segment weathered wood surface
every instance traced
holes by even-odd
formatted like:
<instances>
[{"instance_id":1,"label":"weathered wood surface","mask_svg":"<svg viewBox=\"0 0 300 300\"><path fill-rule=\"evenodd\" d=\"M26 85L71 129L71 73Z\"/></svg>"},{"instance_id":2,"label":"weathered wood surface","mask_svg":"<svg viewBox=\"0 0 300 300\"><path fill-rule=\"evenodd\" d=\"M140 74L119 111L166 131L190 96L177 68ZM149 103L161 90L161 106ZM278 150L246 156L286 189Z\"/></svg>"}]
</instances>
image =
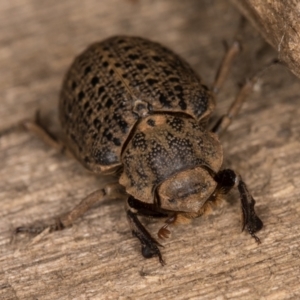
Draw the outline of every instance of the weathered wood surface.
<instances>
[{"instance_id":1,"label":"weathered wood surface","mask_svg":"<svg viewBox=\"0 0 300 300\"><path fill-rule=\"evenodd\" d=\"M300 10L300 0L274 0L270 1L260 0L231 0L240 10L262 34L267 41L275 48L278 53L278 57L289 66L290 70L300 78L300 18L299 14Z\"/></svg>"},{"instance_id":2,"label":"weathered wood surface","mask_svg":"<svg viewBox=\"0 0 300 300\"><path fill-rule=\"evenodd\" d=\"M174 229L171 238L163 243L162 253L168 265L161 267L156 259L145 260L141 257L138 242L130 236L122 202L104 203L88 213L71 228L64 231L41 235L33 239L23 236L13 237L13 228L39 220L48 220L78 203L80 199L103 184L102 180L86 172L78 163L59 154L28 133L17 130L0 138L0 299L257 299L299 299L300 295L300 184L300 87L298 79L282 66L275 66L265 72L239 116L222 138L225 155L224 166L233 168L242 174L257 202L257 211L265 225L259 235L263 243L259 246L246 234L240 232L240 208L236 193L232 193L228 202L212 215ZM222 40L231 40L240 25L240 14L225 1L169 1L71 0L59 1L18 0L0 2L0 131L26 118L32 118L37 109L41 110L43 118L55 131L59 131L56 116L56 105L62 77L73 58L91 42L116 34L135 34L162 42L186 58L208 83L212 81L223 52ZM247 24L239 30L244 51L236 61L229 79L218 100L216 115L223 114L237 91L237 83L260 68L277 55L251 26ZM156 232L161 223L150 222L151 231Z\"/></svg>"}]
</instances>

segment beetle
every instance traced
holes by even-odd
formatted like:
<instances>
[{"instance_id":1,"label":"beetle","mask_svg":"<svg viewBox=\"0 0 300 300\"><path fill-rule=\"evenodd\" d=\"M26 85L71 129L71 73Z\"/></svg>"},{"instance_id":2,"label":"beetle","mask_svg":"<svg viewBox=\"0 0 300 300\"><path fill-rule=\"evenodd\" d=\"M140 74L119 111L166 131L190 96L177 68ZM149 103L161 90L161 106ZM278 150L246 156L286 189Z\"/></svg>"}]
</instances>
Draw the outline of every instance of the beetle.
<instances>
[{"instance_id":1,"label":"beetle","mask_svg":"<svg viewBox=\"0 0 300 300\"><path fill-rule=\"evenodd\" d=\"M158 232L158 238L166 238L170 235L169 225L179 224L202 215L234 187L239 190L243 217L243 228L260 244L259 238L254 234L263 227L263 223L256 214L254 208L255 202L240 175L229 169L222 169L223 153L219 137L227 128L238 111L254 81L246 83L227 112L210 131L207 124L215 106L215 98L227 74L230 65L240 46L235 42L224 58L213 86L210 90L201 79L183 59L162 45L139 37L115 36L100 42L94 43L75 59L65 77L60 95L59 106L60 121L65 135L65 146L86 168L97 174L117 174L117 181L89 195L70 212L56 219L55 224L51 225L51 230L62 229L69 226L95 203L99 200L122 197L126 198L126 213L132 233L140 242L142 255L146 258L157 257L162 265L164 265L158 242L146 229L138 217L142 216L165 219L165 223ZM35 133L61 150L61 143L53 139L42 126L35 122L24 122L26 128ZM45 227L18 227L17 232L41 232Z\"/></svg>"}]
</instances>

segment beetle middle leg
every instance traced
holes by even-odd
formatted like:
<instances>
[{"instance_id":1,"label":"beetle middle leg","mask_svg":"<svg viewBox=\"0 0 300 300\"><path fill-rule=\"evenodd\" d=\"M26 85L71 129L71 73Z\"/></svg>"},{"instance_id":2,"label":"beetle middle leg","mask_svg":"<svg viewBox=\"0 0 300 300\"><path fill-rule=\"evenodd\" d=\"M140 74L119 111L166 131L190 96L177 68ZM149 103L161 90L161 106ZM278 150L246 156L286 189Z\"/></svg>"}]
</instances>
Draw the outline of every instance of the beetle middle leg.
<instances>
[{"instance_id":1,"label":"beetle middle leg","mask_svg":"<svg viewBox=\"0 0 300 300\"><path fill-rule=\"evenodd\" d=\"M248 80L243 86L240 90L238 94L230 107L227 113L219 119L213 128L212 131L220 135L225 132L227 128L231 123L232 119L237 115L248 94L252 91L256 78L251 79L253 80ZM240 51L240 45L238 41L234 41L231 47L226 52L218 70L212 89L215 95L217 95L223 85L226 78L228 74L233 61L236 56Z\"/></svg>"},{"instance_id":2,"label":"beetle middle leg","mask_svg":"<svg viewBox=\"0 0 300 300\"><path fill-rule=\"evenodd\" d=\"M154 204L145 203L136 199L130 195L127 201L127 216L133 235L138 238L141 244L142 248L142 255L146 258L151 258L158 255L159 260L162 265L166 265L159 250L158 246L163 246L157 242L145 228L139 220L137 215L147 216L145 217L161 218L168 217L168 214L163 212L158 211Z\"/></svg>"},{"instance_id":3,"label":"beetle middle leg","mask_svg":"<svg viewBox=\"0 0 300 300\"><path fill-rule=\"evenodd\" d=\"M245 84L243 85L235 99L231 105L227 113L220 118L215 125L212 130L212 132L216 133L219 135L223 134L231 123L233 118L239 113L240 109L248 95L252 92L254 83L255 83L256 79L256 78L251 79L253 80L247 80Z\"/></svg>"},{"instance_id":4,"label":"beetle middle leg","mask_svg":"<svg viewBox=\"0 0 300 300\"><path fill-rule=\"evenodd\" d=\"M223 85L226 78L228 74L233 61L236 56L240 51L240 45L238 41L234 41L230 48L227 50L219 67L216 76L212 89L215 95L216 94L220 91L220 90Z\"/></svg>"},{"instance_id":5,"label":"beetle middle leg","mask_svg":"<svg viewBox=\"0 0 300 300\"><path fill-rule=\"evenodd\" d=\"M72 225L75 221L91 208L92 206L98 202L110 199L114 199L124 197L124 192L121 186L117 183L111 183L104 188L97 190L90 194L86 197L77 205L73 209L67 213L56 218L54 223L49 226L48 225L38 226L27 226L29 227L24 226L16 228L15 232L20 233L25 232L33 234L38 234L42 232L45 228L50 228L50 231L54 231L61 230Z\"/></svg>"},{"instance_id":6,"label":"beetle middle leg","mask_svg":"<svg viewBox=\"0 0 300 300\"><path fill-rule=\"evenodd\" d=\"M215 179L218 184L216 191L216 193L227 194L233 187L237 187L240 194L241 205L243 218L242 231L247 228L248 233L255 239L257 243L260 243L260 239L254 234L263 228L263 223L257 215L254 209L255 201L249 192L246 185L242 179L240 175L237 174L233 171L229 169L225 169L216 174Z\"/></svg>"}]
</instances>

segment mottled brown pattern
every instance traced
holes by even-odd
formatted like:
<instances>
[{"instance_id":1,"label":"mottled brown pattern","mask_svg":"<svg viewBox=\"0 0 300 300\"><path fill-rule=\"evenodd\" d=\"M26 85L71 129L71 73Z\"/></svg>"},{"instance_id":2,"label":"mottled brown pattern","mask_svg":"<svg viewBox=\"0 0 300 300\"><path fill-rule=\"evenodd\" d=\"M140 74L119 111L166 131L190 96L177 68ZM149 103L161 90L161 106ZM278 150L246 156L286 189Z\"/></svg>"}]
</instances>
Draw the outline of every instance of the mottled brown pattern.
<instances>
[{"instance_id":1,"label":"mottled brown pattern","mask_svg":"<svg viewBox=\"0 0 300 300\"><path fill-rule=\"evenodd\" d=\"M120 183L125 186L128 193L145 202L153 202L155 188L161 183L173 175L181 171L194 168L197 166L205 166L217 173L221 167L223 155L221 146L216 135L210 132L206 131L204 127L200 126L197 121L191 118L187 118L170 115L158 115L150 116L144 119L139 125L126 148L122 156L122 160L124 167L124 172L120 179Z\"/></svg>"},{"instance_id":2,"label":"mottled brown pattern","mask_svg":"<svg viewBox=\"0 0 300 300\"><path fill-rule=\"evenodd\" d=\"M80 161L88 168L95 172L100 172L121 164L120 158L123 146L137 121L147 114L158 112L184 113L198 120L204 120L209 116L214 107L214 100L207 88L188 64L171 51L158 44L141 38L133 37L117 36L92 45L85 51L77 57L67 74L63 85L60 100L60 117L62 125L65 131L69 146Z\"/></svg>"}]
</instances>

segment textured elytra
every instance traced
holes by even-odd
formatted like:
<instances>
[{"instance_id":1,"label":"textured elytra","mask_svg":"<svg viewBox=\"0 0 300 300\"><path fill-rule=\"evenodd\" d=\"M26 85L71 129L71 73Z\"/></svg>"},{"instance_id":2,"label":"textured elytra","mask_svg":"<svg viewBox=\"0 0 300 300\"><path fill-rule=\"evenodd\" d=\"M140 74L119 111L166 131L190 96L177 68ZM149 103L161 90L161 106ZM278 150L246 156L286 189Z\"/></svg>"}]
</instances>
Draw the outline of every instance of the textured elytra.
<instances>
[{"instance_id":1,"label":"textured elytra","mask_svg":"<svg viewBox=\"0 0 300 300\"><path fill-rule=\"evenodd\" d=\"M114 166L121 165L121 153L126 142L138 121L145 116L157 112L184 113L198 121L207 119L214 107L214 100L212 94L201 81L198 76L185 61L171 51L157 43L151 42L142 38L118 36L110 38L102 42L93 44L89 48L76 58L65 78L60 99L60 119L66 134L68 145L77 158L88 168L96 172L112 169Z\"/></svg>"},{"instance_id":2,"label":"textured elytra","mask_svg":"<svg viewBox=\"0 0 300 300\"><path fill-rule=\"evenodd\" d=\"M215 133L209 132L194 119L186 117L164 114L156 114L144 118L140 123L125 149L122 155L122 161L124 168L123 174L120 179L120 183L126 188L127 192L143 202L153 202L155 189L161 183L175 174L186 170L190 170L198 166L203 166L217 173L221 167L223 155L221 145ZM197 182L201 183L198 177Z\"/></svg>"}]
</instances>

